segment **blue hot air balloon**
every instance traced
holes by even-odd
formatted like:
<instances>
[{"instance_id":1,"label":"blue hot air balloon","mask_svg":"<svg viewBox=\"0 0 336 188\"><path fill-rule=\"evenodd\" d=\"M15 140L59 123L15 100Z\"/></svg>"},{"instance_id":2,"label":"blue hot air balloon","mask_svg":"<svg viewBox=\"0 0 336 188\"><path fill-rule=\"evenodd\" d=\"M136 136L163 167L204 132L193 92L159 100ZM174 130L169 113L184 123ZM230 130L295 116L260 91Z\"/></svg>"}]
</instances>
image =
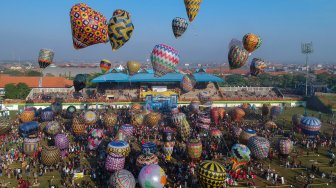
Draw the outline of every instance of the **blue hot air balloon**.
<instances>
[{"instance_id":1,"label":"blue hot air balloon","mask_svg":"<svg viewBox=\"0 0 336 188\"><path fill-rule=\"evenodd\" d=\"M300 122L300 126L302 130L303 134L310 136L313 136L318 135L321 127L321 121L318 119L314 117L310 117L306 116L307 117L303 117Z\"/></svg>"}]
</instances>

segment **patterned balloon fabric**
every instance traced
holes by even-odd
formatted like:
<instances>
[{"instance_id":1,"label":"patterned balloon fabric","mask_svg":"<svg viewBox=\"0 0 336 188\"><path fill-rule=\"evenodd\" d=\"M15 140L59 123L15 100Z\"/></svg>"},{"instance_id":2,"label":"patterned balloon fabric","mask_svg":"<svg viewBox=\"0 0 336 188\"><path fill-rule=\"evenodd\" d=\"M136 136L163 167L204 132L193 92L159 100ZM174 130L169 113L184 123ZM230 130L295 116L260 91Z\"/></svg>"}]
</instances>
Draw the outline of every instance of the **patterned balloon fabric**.
<instances>
[{"instance_id":1,"label":"patterned balloon fabric","mask_svg":"<svg viewBox=\"0 0 336 188\"><path fill-rule=\"evenodd\" d=\"M305 135L312 136L318 135L321 128L321 121L318 119L314 117L310 117L306 116L307 117L303 117L300 122L300 126L302 130L302 131Z\"/></svg>"},{"instance_id":2,"label":"patterned balloon fabric","mask_svg":"<svg viewBox=\"0 0 336 188\"><path fill-rule=\"evenodd\" d=\"M100 43L104 43L107 41L108 37L106 18L100 13L94 10L84 3L80 3L73 6L70 11L70 19L72 31L73 44L75 49L81 49L86 47L92 45Z\"/></svg>"},{"instance_id":3,"label":"patterned balloon fabric","mask_svg":"<svg viewBox=\"0 0 336 188\"><path fill-rule=\"evenodd\" d=\"M167 177L164 171L160 166L155 164L151 164L143 167L140 172L138 178L139 183L142 188L152 187L155 188L162 188L166 185L167 181Z\"/></svg>"},{"instance_id":4,"label":"patterned balloon fabric","mask_svg":"<svg viewBox=\"0 0 336 188\"><path fill-rule=\"evenodd\" d=\"M269 142L266 138L262 137L254 136L250 138L248 142L248 146L251 151L252 155L257 159L261 160L266 158L268 155L270 147L270 143Z\"/></svg>"},{"instance_id":5,"label":"patterned balloon fabric","mask_svg":"<svg viewBox=\"0 0 336 188\"><path fill-rule=\"evenodd\" d=\"M146 142L148 143L144 143L141 147L141 152L145 155L147 155L151 153L153 154L157 152L157 147L155 143L151 142Z\"/></svg>"},{"instance_id":6,"label":"patterned balloon fabric","mask_svg":"<svg viewBox=\"0 0 336 188\"><path fill-rule=\"evenodd\" d=\"M154 76L156 77L160 77L165 75L168 73L175 71L176 66L179 62L179 56L178 51L171 47L163 44L159 44L154 47L150 57L154 71Z\"/></svg>"},{"instance_id":7,"label":"patterned balloon fabric","mask_svg":"<svg viewBox=\"0 0 336 188\"><path fill-rule=\"evenodd\" d=\"M183 33L187 30L188 24L187 20L183 18L177 17L175 18L174 18L172 22L172 26L173 32L175 37L177 38L183 35Z\"/></svg>"},{"instance_id":8,"label":"patterned balloon fabric","mask_svg":"<svg viewBox=\"0 0 336 188\"><path fill-rule=\"evenodd\" d=\"M240 162L240 161L249 162L250 160L251 151L250 150L246 145L240 144L236 144L234 145L233 145L231 149L231 153L232 157L236 159L236 160Z\"/></svg>"},{"instance_id":9,"label":"patterned balloon fabric","mask_svg":"<svg viewBox=\"0 0 336 188\"><path fill-rule=\"evenodd\" d=\"M126 170L122 169L123 170L118 170L114 173L111 176L109 181L111 186L114 188L135 188L136 183L135 180L135 179L132 173Z\"/></svg>"},{"instance_id":10,"label":"patterned balloon fabric","mask_svg":"<svg viewBox=\"0 0 336 188\"><path fill-rule=\"evenodd\" d=\"M124 156L128 156L130 151L130 147L128 143L125 141L119 140L115 140L117 141L113 141L108 144L107 149L107 153L111 154L109 155L116 154L120 154Z\"/></svg>"},{"instance_id":11,"label":"patterned balloon fabric","mask_svg":"<svg viewBox=\"0 0 336 188\"><path fill-rule=\"evenodd\" d=\"M136 161L136 165L140 168L141 168L147 165L154 164L158 164L159 159L158 158L155 154L145 154L147 155L142 154L140 155L139 155Z\"/></svg>"},{"instance_id":12,"label":"patterned balloon fabric","mask_svg":"<svg viewBox=\"0 0 336 188\"><path fill-rule=\"evenodd\" d=\"M131 20L130 14L127 11L118 9L114 13L112 18L110 19L108 27L108 33L110 41L112 48L113 51L117 50L123 46L131 37L134 29L134 26Z\"/></svg>"},{"instance_id":13,"label":"patterned balloon fabric","mask_svg":"<svg viewBox=\"0 0 336 188\"><path fill-rule=\"evenodd\" d=\"M110 154L112 155L108 155L105 162L105 166L106 170L112 172L110 171L121 170L124 168L125 162L125 156L118 154Z\"/></svg>"},{"instance_id":14,"label":"patterned balloon fabric","mask_svg":"<svg viewBox=\"0 0 336 188\"><path fill-rule=\"evenodd\" d=\"M45 68L49 66L49 65L53 63L54 53L52 50L46 49L41 49L39 53L38 61L40 68Z\"/></svg>"},{"instance_id":15,"label":"patterned balloon fabric","mask_svg":"<svg viewBox=\"0 0 336 188\"><path fill-rule=\"evenodd\" d=\"M92 111L87 111L84 115L85 123L91 125L95 123L96 123L97 118L96 114Z\"/></svg>"},{"instance_id":16,"label":"patterned balloon fabric","mask_svg":"<svg viewBox=\"0 0 336 188\"><path fill-rule=\"evenodd\" d=\"M180 83L181 88L182 86L183 91L188 92L192 91L193 90L195 85L196 85L196 80L194 76L192 75L184 75L181 82Z\"/></svg>"},{"instance_id":17,"label":"patterned balloon fabric","mask_svg":"<svg viewBox=\"0 0 336 188\"><path fill-rule=\"evenodd\" d=\"M243 38L243 42L242 40L245 49L250 53L257 49L261 46L262 42L261 38L258 36L252 33L250 33L246 34Z\"/></svg>"},{"instance_id":18,"label":"patterned balloon fabric","mask_svg":"<svg viewBox=\"0 0 336 188\"><path fill-rule=\"evenodd\" d=\"M225 167L221 164L217 162L213 161L205 160L198 165L197 170L197 176L199 181L202 186L202 187L209 188L214 188L219 187L217 188L223 187L223 185L225 182L226 178L226 174Z\"/></svg>"},{"instance_id":19,"label":"patterned balloon fabric","mask_svg":"<svg viewBox=\"0 0 336 188\"><path fill-rule=\"evenodd\" d=\"M262 73L263 73L265 68L266 68L266 63L264 62L265 61L259 58L253 58L253 59L250 66L250 72L252 76L257 76Z\"/></svg>"},{"instance_id":20,"label":"patterned balloon fabric","mask_svg":"<svg viewBox=\"0 0 336 188\"><path fill-rule=\"evenodd\" d=\"M199 159L201 157L202 151L202 142L198 140L194 139L192 139L188 142L187 147L187 149L189 157L192 159Z\"/></svg>"},{"instance_id":21,"label":"patterned balloon fabric","mask_svg":"<svg viewBox=\"0 0 336 188\"><path fill-rule=\"evenodd\" d=\"M54 139L55 141L55 146L59 148L60 150L64 150L69 148L69 140L65 134L57 134Z\"/></svg>"},{"instance_id":22,"label":"patterned balloon fabric","mask_svg":"<svg viewBox=\"0 0 336 188\"><path fill-rule=\"evenodd\" d=\"M244 49L243 49L238 46L232 46L229 51L228 55L228 59L229 63L231 69L236 69L241 67L245 65L248 59L248 52Z\"/></svg>"},{"instance_id":23,"label":"patterned balloon fabric","mask_svg":"<svg viewBox=\"0 0 336 188\"><path fill-rule=\"evenodd\" d=\"M194 20L198 13L200 8L200 6L202 2L202 0L184 0L185 5L188 17L190 22L192 22Z\"/></svg>"},{"instance_id":24,"label":"patterned balloon fabric","mask_svg":"<svg viewBox=\"0 0 336 188\"><path fill-rule=\"evenodd\" d=\"M104 59L100 61L100 66L102 73L105 73L110 70L110 69L112 65L112 63L108 60Z\"/></svg>"},{"instance_id":25,"label":"patterned balloon fabric","mask_svg":"<svg viewBox=\"0 0 336 188\"><path fill-rule=\"evenodd\" d=\"M141 66L141 64L139 62L135 61L128 61L127 63L127 67L130 75L134 75L135 74L140 70Z\"/></svg>"},{"instance_id":26,"label":"patterned balloon fabric","mask_svg":"<svg viewBox=\"0 0 336 188\"><path fill-rule=\"evenodd\" d=\"M283 139L279 139L278 144L278 146L277 146L280 153L280 154L284 155L288 155L292 152L293 148L293 143L290 139L286 138L281 138Z\"/></svg>"}]
</instances>

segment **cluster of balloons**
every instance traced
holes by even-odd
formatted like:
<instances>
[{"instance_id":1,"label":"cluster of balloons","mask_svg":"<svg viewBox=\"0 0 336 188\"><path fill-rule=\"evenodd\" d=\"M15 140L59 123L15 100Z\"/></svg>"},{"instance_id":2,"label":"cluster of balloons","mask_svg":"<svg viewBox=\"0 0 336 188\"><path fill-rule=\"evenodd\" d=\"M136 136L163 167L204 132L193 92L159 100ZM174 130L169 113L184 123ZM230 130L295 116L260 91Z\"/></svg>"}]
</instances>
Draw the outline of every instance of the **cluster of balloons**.
<instances>
[{"instance_id":1,"label":"cluster of balloons","mask_svg":"<svg viewBox=\"0 0 336 188\"><path fill-rule=\"evenodd\" d=\"M241 43L241 41L236 39L232 39L229 45L228 61L231 69L236 69L240 68L245 65L247 61L250 54L260 47L262 43L262 39L257 35L252 33L247 33L243 38ZM266 63L263 59L259 58L253 58L250 65L250 74L253 76L257 76L261 73L263 73L265 68L266 68Z\"/></svg>"}]
</instances>

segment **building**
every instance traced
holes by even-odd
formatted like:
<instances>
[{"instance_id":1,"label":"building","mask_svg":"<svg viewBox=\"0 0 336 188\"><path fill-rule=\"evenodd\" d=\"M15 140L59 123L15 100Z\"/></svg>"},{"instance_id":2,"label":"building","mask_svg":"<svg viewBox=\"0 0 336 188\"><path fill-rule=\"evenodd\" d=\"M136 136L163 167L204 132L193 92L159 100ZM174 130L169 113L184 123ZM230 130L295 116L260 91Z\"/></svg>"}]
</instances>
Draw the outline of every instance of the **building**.
<instances>
[{"instance_id":1,"label":"building","mask_svg":"<svg viewBox=\"0 0 336 188\"><path fill-rule=\"evenodd\" d=\"M4 75L5 74L0 74L0 96L5 94L5 90L4 89L7 84L14 84L23 83L27 84L27 86L33 89L35 88L40 89L65 88L71 88L73 85L73 81L62 77L29 77L21 76L23 77Z\"/></svg>"}]
</instances>

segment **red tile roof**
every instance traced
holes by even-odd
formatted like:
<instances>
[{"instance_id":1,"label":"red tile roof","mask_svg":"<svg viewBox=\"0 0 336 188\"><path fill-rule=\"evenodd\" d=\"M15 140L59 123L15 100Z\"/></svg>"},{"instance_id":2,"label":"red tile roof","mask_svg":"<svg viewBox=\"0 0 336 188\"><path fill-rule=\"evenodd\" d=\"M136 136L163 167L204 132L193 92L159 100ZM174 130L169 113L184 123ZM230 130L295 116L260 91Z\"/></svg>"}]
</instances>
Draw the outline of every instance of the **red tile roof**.
<instances>
[{"instance_id":1,"label":"red tile roof","mask_svg":"<svg viewBox=\"0 0 336 188\"><path fill-rule=\"evenodd\" d=\"M225 68L221 68L217 67L219 68L209 68L205 71L210 74L216 73L227 74L239 74L244 75L249 73L249 71L245 69L235 69Z\"/></svg>"},{"instance_id":2,"label":"red tile roof","mask_svg":"<svg viewBox=\"0 0 336 188\"><path fill-rule=\"evenodd\" d=\"M14 83L13 84L23 83L27 84L30 88L37 88L39 87L40 79L41 77L19 77L14 76L2 75L0 73L0 88L4 88L6 84ZM42 77L42 87L45 88L68 88L73 86L73 81L62 77Z\"/></svg>"},{"instance_id":3,"label":"red tile roof","mask_svg":"<svg viewBox=\"0 0 336 188\"><path fill-rule=\"evenodd\" d=\"M288 72L265 72L268 74L273 76L277 76L289 74Z\"/></svg>"},{"instance_id":4,"label":"red tile roof","mask_svg":"<svg viewBox=\"0 0 336 188\"><path fill-rule=\"evenodd\" d=\"M318 75L321 74L329 74L328 70L324 69L320 69L322 70L316 70L315 69L314 74Z\"/></svg>"}]
</instances>

